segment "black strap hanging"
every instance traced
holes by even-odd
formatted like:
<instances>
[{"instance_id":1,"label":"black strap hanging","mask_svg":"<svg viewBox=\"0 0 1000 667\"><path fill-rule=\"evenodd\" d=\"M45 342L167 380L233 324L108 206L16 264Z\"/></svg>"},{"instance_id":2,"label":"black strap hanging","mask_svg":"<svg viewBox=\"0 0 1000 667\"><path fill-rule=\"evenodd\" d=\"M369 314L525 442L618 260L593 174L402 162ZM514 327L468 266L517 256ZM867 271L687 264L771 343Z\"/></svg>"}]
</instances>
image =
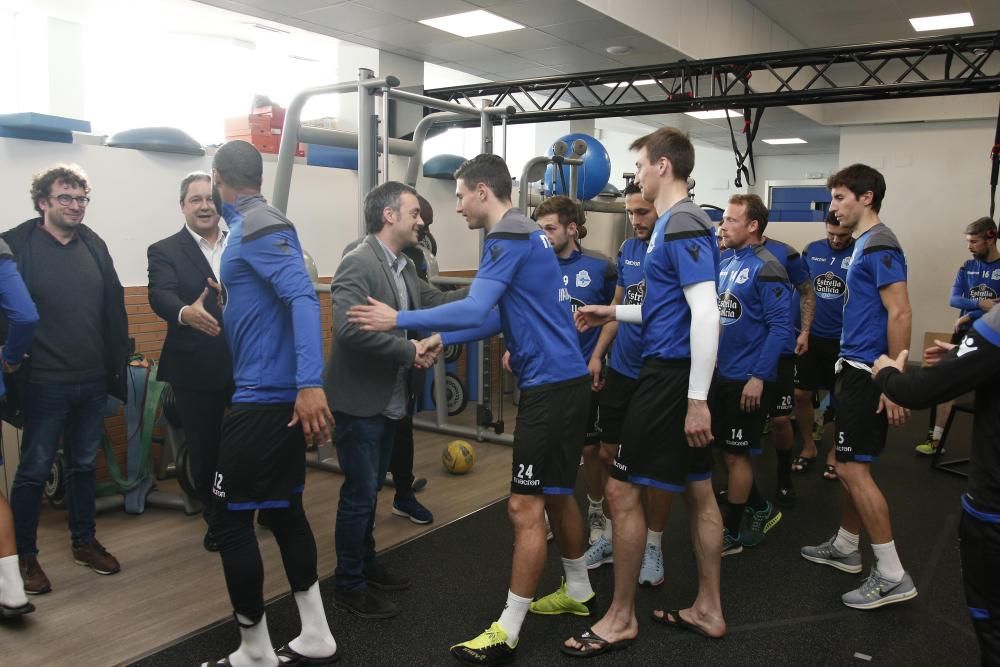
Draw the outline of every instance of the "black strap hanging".
<instances>
[{"instance_id":1,"label":"black strap hanging","mask_svg":"<svg viewBox=\"0 0 1000 667\"><path fill-rule=\"evenodd\" d=\"M756 180L755 167L753 155L753 144L760 125L761 120L765 107L758 107L754 114L751 108L744 108L744 125L742 133L746 135L746 151L740 151L734 129L728 111L726 117L730 131L731 139L737 165L736 176L734 183L737 188L742 187L744 177L748 186L754 185ZM749 170L746 166L749 161Z\"/></svg>"},{"instance_id":2,"label":"black strap hanging","mask_svg":"<svg viewBox=\"0 0 1000 667\"><path fill-rule=\"evenodd\" d=\"M991 158L992 162L989 215L993 219L996 205L996 194L998 183L1000 179L1000 107L998 107L998 116L994 144L991 151Z\"/></svg>"}]
</instances>

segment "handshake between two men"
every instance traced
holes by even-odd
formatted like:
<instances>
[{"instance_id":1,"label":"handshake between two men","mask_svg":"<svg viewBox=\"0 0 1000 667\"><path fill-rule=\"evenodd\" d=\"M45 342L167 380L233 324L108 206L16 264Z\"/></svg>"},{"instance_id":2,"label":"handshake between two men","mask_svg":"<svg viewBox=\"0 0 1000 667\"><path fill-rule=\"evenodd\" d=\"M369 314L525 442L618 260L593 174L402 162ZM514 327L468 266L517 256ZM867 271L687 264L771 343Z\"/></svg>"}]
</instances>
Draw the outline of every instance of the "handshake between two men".
<instances>
[{"instance_id":1,"label":"handshake between two men","mask_svg":"<svg viewBox=\"0 0 1000 667\"><path fill-rule=\"evenodd\" d=\"M369 296L367 305L352 306L347 313L349 321L365 331L387 332L397 328L397 311L391 307ZM421 340L410 340L416 350L413 366L420 369L430 369L436 361L443 348L442 340L439 334L434 334Z\"/></svg>"}]
</instances>

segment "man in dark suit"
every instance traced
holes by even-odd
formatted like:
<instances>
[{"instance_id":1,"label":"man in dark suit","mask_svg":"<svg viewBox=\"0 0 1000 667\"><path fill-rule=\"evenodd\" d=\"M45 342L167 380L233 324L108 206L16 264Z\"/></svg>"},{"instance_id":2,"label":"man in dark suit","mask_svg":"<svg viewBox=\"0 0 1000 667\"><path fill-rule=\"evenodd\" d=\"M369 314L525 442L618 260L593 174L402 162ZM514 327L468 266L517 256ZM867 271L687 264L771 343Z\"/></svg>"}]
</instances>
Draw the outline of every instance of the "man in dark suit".
<instances>
[{"instance_id":1,"label":"man in dark suit","mask_svg":"<svg viewBox=\"0 0 1000 667\"><path fill-rule=\"evenodd\" d=\"M416 244L423 223L416 190L401 183L390 181L373 189L365 198L364 212L368 236L343 257L332 283L332 299L334 332L324 385L336 423L335 437L338 459L345 476L340 495L335 532L337 563L334 582L334 605L364 618L389 618L399 613L396 605L371 593L369 587L385 590L401 590L409 587L409 580L391 573L375 559L373 528L377 496L388 469L391 452L399 430L407 428L407 405L410 395L411 367L430 368L436 355L402 329L386 333L363 331L346 318L350 306L367 304L370 297L407 311L437 305L463 297L466 291L440 292L418 277L414 264L402 250Z\"/></svg>"},{"instance_id":2,"label":"man in dark suit","mask_svg":"<svg viewBox=\"0 0 1000 667\"><path fill-rule=\"evenodd\" d=\"M180 187L180 206L186 224L179 232L150 246L148 250L149 301L154 311L168 323L168 333L162 349L157 379L170 383L174 393L178 415L181 420L196 488L207 520L213 503L212 485L221 434L222 418L232 396L232 361L225 337L220 335L222 317L214 287L217 283L222 253L226 244L226 232L219 228L219 207L214 199L211 178L208 174L196 172L185 177ZM205 549L217 550L209 531L204 540Z\"/></svg>"}]
</instances>

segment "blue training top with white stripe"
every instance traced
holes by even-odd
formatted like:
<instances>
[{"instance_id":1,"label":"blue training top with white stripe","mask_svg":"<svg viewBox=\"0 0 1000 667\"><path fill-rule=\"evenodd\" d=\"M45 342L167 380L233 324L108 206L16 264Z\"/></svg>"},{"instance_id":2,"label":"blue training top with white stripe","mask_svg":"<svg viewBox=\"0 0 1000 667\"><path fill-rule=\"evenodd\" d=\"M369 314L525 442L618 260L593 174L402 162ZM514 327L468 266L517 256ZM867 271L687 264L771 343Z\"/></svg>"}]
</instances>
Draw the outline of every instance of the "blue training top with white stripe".
<instances>
[{"instance_id":1,"label":"blue training top with white stripe","mask_svg":"<svg viewBox=\"0 0 1000 667\"><path fill-rule=\"evenodd\" d=\"M691 314L683 292L686 286L708 281L717 286L720 256L712 224L706 213L688 198L684 198L660 216L654 227L643 266L646 288L646 293L642 306L643 325L642 336L642 354L644 359L690 359L690 336Z\"/></svg>"},{"instance_id":2,"label":"blue training top with white stripe","mask_svg":"<svg viewBox=\"0 0 1000 667\"><path fill-rule=\"evenodd\" d=\"M294 402L299 389L322 386L323 360L319 302L304 264L302 250L293 224L258 194L238 196L234 205L224 204L224 216L230 228L227 245L222 257L220 276L225 297L223 314L226 334L233 357L235 390L233 403L277 403Z\"/></svg>"},{"instance_id":3,"label":"blue training top with white stripe","mask_svg":"<svg viewBox=\"0 0 1000 667\"><path fill-rule=\"evenodd\" d=\"M624 292L622 305L642 305L646 293L643 266L648 246L648 242L635 238L625 240L619 251L617 261L617 285L621 286ZM617 372L632 379L637 379L642 366L642 325L619 321L617 333L610 351L609 366Z\"/></svg>"}]
</instances>

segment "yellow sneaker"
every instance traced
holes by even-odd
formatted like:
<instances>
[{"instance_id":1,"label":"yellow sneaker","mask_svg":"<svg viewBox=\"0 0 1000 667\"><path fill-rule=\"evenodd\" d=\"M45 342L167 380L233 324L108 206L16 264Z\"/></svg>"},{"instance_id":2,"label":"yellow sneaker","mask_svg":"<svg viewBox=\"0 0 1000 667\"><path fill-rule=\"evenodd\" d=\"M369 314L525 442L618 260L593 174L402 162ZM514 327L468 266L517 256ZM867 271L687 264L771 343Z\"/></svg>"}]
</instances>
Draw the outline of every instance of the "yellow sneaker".
<instances>
[{"instance_id":1,"label":"yellow sneaker","mask_svg":"<svg viewBox=\"0 0 1000 667\"><path fill-rule=\"evenodd\" d=\"M916 452L923 455L932 455L936 452L940 441L929 439L923 442L922 442L915 447Z\"/></svg>"},{"instance_id":2,"label":"yellow sneaker","mask_svg":"<svg viewBox=\"0 0 1000 667\"><path fill-rule=\"evenodd\" d=\"M455 645L450 648L451 655L462 663L489 666L506 664L514 661L517 640L512 647L508 642L508 636L506 632L498 622L493 622L489 628L472 640Z\"/></svg>"},{"instance_id":3,"label":"yellow sneaker","mask_svg":"<svg viewBox=\"0 0 1000 667\"><path fill-rule=\"evenodd\" d=\"M590 616L596 595L592 593L586 601L580 602L568 596L568 588L564 578L559 588L554 592L530 603L529 611L536 614L547 615L570 614L581 616Z\"/></svg>"}]
</instances>

